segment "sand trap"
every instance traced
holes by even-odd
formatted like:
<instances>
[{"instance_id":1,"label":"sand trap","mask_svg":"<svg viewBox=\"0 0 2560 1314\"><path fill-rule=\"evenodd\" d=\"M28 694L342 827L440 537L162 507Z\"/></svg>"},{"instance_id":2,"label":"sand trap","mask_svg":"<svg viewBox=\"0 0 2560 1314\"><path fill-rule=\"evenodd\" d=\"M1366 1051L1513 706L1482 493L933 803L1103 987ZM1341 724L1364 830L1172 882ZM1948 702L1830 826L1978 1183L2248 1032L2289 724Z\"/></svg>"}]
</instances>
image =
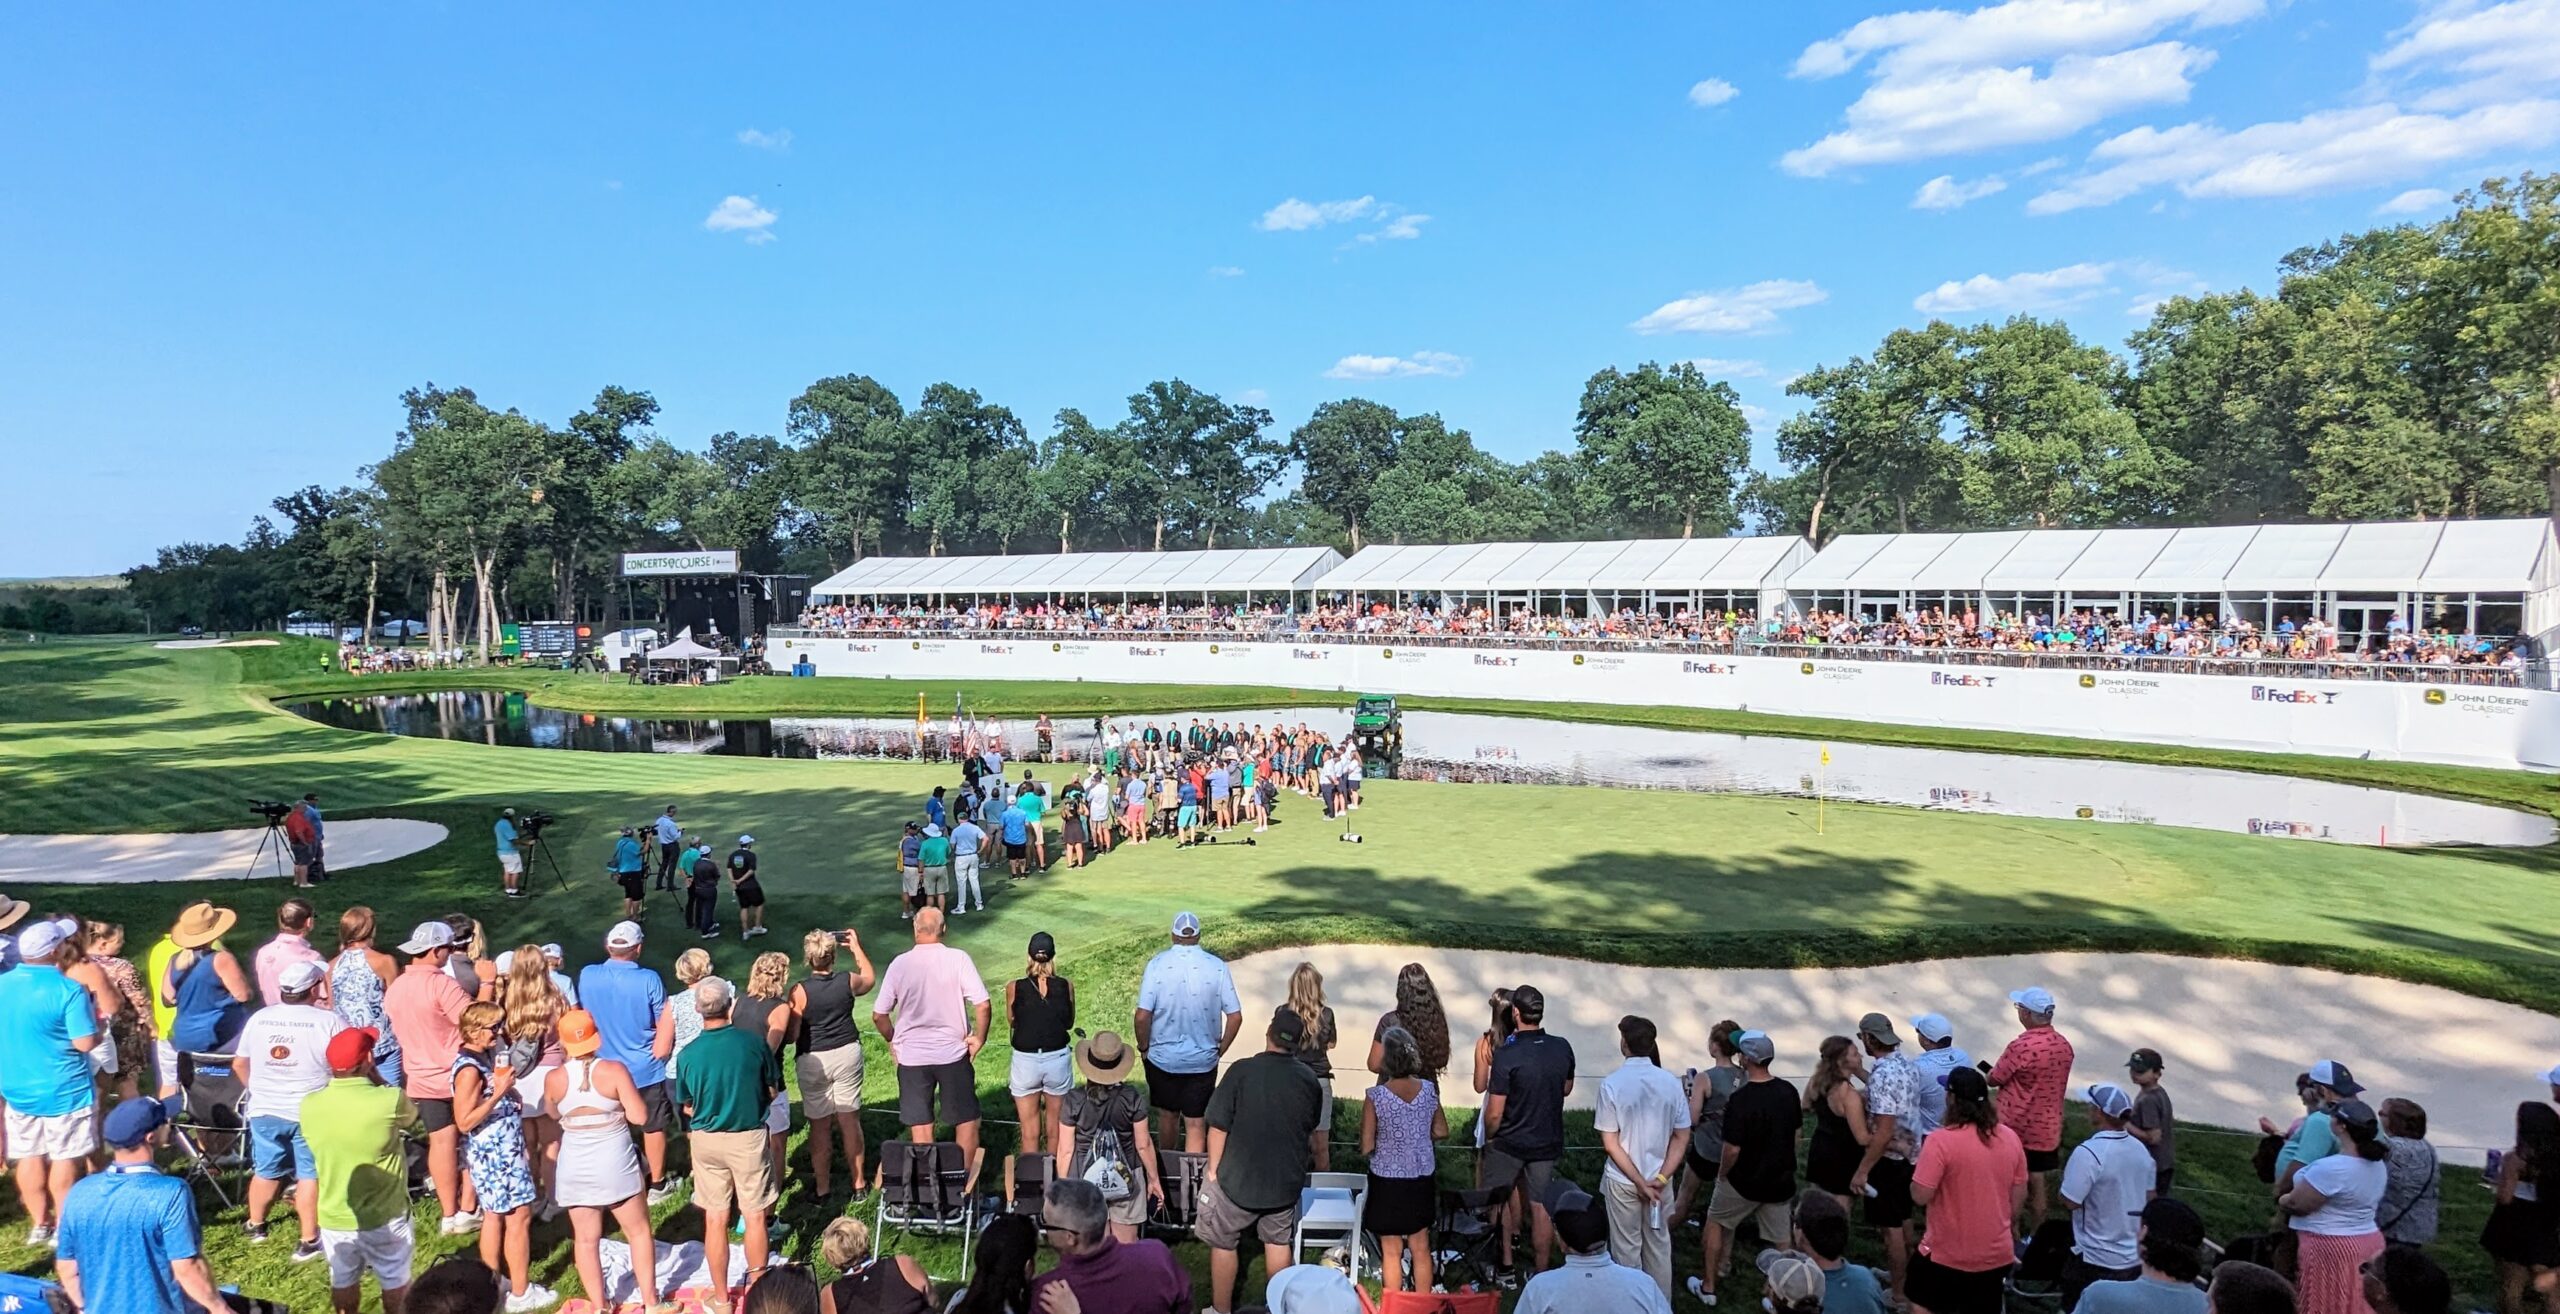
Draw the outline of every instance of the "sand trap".
<instances>
[{"instance_id":1,"label":"sand trap","mask_svg":"<svg viewBox=\"0 0 2560 1314\"><path fill-rule=\"evenodd\" d=\"M1777 1045L1779 1074L1801 1081L1825 1035L1848 1033L1867 1010L1886 1012L1911 1046L1910 1016L1937 1010L1955 1022L1955 1042L1977 1059L1991 1059L2019 1031L2006 992L2041 983L2059 999L2056 1025L2077 1047L2074 1084L2125 1080L2124 1059L2137 1046L2158 1048L2168 1063L2165 1080L2182 1120L2251 1129L2261 1114L2284 1122L2300 1109L2291 1096L2293 1075L2324 1056L2348 1063L2371 1099L2405 1096L2428 1110L2431 1139L2449 1159L2478 1162L2486 1148L2510 1142L2517 1103L2550 1098L2539 1074L2560 1056L2560 1018L2428 986L2252 962L2141 954L2056 954L1944 960L1853 969L1751 970L1632 968L1530 954L1334 944L1258 954L1232 964L1251 1034L1286 997L1287 976L1301 960L1317 964L1344 1034L1334 1053L1342 1094L1358 1088L1375 1019L1390 1006L1397 968L1418 960L1430 971L1451 1017L1458 1064L1448 1102L1474 1105L1466 1068L1490 988L1529 983L1547 995L1549 1028L1573 1042L1580 1069L1574 1103L1588 1108L1597 1080L1617 1067L1615 1020L1632 1011L1656 1021L1666 1064L1676 1070L1706 1061L1706 1030L1722 1017L1770 1032Z\"/></svg>"},{"instance_id":2,"label":"sand trap","mask_svg":"<svg viewBox=\"0 0 2560 1314\"><path fill-rule=\"evenodd\" d=\"M0 835L0 892L35 884L133 884L277 876L273 858L260 859L254 872L248 869L265 833L263 827L200 833L93 835ZM407 856L440 844L449 832L441 824L401 819L327 821L325 859L329 871L337 872ZM289 853L282 874L291 876Z\"/></svg>"},{"instance_id":3,"label":"sand trap","mask_svg":"<svg viewBox=\"0 0 2560 1314\"><path fill-rule=\"evenodd\" d=\"M273 639L223 640L210 639L158 641L154 647L161 649L180 650L214 648L233 648L278 646L278 641Z\"/></svg>"}]
</instances>

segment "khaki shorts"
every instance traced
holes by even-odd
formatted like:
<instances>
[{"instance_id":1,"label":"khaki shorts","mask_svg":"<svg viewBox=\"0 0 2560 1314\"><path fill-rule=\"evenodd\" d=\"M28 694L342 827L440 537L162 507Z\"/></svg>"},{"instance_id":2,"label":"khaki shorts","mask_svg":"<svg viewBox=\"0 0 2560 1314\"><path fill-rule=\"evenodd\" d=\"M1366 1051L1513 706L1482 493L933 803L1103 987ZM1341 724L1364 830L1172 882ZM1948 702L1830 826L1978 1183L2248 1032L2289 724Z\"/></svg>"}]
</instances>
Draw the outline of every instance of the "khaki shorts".
<instances>
[{"instance_id":1,"label":"khaki shorts","mask_svg":"<svg viewBox=\"0 0 2560 1314\"><path fill-rule=\"evenodd\" d=\"M950 871L947 866L936 865L923 868L922 891L926 896L947 896L952 890Z\"/></svg>"},{"instance_id":2,"label":"khaki shorts","mask_svg":"<svg viewBox=\"0 0 2560 1314\"><path fill-rule=\"evenodd\" d=\"M832 1050L797 1056L795 1066L805 1115L813 1121L839 1114L854 1114L860 1111L863 1081L863 1047L857 1042Z\"/></svg>"},{"instance_id":3,"label":"khaki shorts","mask_svg":"<svg viewBox=\"0 0 2560 1314\"><path fill-rule=\"evenodd\" d=\"M1715 1185L1708 1209L1708 1216L1711 1221L1730 1230L1736 1228L1747 1218L1757 1215L1759 1232L1764 1245L1781 1246L1788 1243L1777 1238L1791 1238L1793 1225L1791 1201L1759 1202L1741 1196L1728 1179L1720 1178Z\"/></svg>"},{"instance_id":4,"label":"khaki shorts","mask_svg":"<svg viewBox=\"0 0 2560 1314\"><path fill-rule=\"evenodd\" d=\"M734 1201L750 1212L761 1212L772 1207L776 1198L768 1154L768 1134L760 1127L742 1132L691 1132L688 1138L692 1161L693 1201L707 1212L727 1212Z\"/></svg>"},{"instance_id":5,"label":"khaki shorts","mask_svg":"<svg viewBox=\"0 0 2560 1314\"><path fill-rule=\"evenodd\" d=\"M1298 1216L1296 1200L1278 1210L1259 1213L1243 1209L1229 1201L1213 1177L1204 1183L1193 1233L1215 1250L1237 1250L1247 1234L1255 1235L1263 1245L1287 1247L1293 1243Z\"/></svg>"}]
</instances>

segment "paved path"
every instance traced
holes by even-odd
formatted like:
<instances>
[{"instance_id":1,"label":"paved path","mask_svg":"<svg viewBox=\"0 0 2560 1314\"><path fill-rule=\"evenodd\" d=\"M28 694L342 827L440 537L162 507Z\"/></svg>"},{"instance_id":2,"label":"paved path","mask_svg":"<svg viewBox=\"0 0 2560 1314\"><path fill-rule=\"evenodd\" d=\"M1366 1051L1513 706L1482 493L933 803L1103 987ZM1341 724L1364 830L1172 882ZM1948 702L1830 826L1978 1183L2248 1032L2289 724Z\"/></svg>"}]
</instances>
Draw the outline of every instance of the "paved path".
<instances>
[{"instance_id":1,"label":"paved path","mask_svg":"<svg viewBox=\"0 0 2560 1314\"><path fill-rule=\"evenodd\" d=\"M125 884L232 879L246 875L273 876L279 874L272 857L260 861L254 874L249 869L265 833L263 827L200 833L88 835L0 835L0 893L35 884ZM447 838L447 828L436 823L399 819L362 819L326 822L326 863L333 873L395 859L431 848ZM281 874L290 877L290 854Z\"/></svg>"},{"instance_id":2,"label":"paved path","mask_svg":"<svg viewBox=\"0 0 2560 1314\"><path fill-rule=\"evenodd\" d=\"M181 650L215 648L265 647L278 646L278 641L273 639L223 640L214 639L195 639L162 641L155 644L156 649Z\"/></svg>"},{"instance_id":3,"label":"paved path","mask_svg":"<svg viewBox=\"0 0 2560 1314\"><path fill-rule=\"evenodd\" d=\"M1656 1021L1666 1064L1676 1070L1705 1062L1707 1030L1725 1017L1773 1035L1780 1074L1801 1081L1825 1035L1848 1033L1867 1010L1887 1012L1909 1046L1916 1044L1907 1019L1934 1010L1953 1019L1957 1044L1977 1059L1993 1059L2018 1029L2007 991L2042 984L2060 1000L2055 1024L2077 1047L2074 1088L2096 1081L2125 1082L2124 1060L2135 1047L2156 1047L2167 1060L2166 1080L2182 1121L2251 1129L2261 1114L2284 1122L2300 1109L2291 1094L2294 1075L2322 1057L2347 1062L2374 1101L2396 1094L2427 1109L2432 1140L2449 1161L2478 1162L2485 1148L2510 1142L2517 1103L2551 1097L2539 1075L2560 1057L2560 1018L2432 987L2256 962L2140 954L2053 954L1941 960L1864 968L1787 970L1638 968L1527 954L1366 945L1329 945L1251 955L1232 964L1247 1019L1239 1050L1254 1044L1300 960L1317 964L1343 1034L1334 1056L1340 1095L1357 1092L1375 1020L1390 1007L1397 968L1418 960L1432 975L1456 1033L1451 1105L1476 1103L1466 1069L1492 987L1534 983L1548 997L1549 1028L1573 1042L1582 1075L1573 1102L1587 1108L1598 1079L1617 1067L1615 1020L1631 1011Z\"/></svg>"}]
</instances>

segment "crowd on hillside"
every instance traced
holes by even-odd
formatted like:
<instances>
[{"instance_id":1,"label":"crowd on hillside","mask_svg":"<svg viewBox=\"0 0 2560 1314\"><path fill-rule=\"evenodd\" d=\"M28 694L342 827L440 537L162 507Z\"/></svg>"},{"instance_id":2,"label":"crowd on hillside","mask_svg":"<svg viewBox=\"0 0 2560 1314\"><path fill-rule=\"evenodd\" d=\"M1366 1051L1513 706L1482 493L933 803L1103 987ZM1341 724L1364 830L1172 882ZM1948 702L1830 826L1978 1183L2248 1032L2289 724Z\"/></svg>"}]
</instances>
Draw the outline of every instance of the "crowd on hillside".
<instances>
[{"instance_id":1,"label":"crowd on hillside","mask_svg":"<svg viewBox=\"0 0 2560 1314\"><path fill-rule=\"evenodd\" d=\"M2146 612L2123 617L2089 610L2016 613L1928 608L1874 620L1823 610L1763 618L1748 610L1621 608L1588 616L1518 607L1499 612L1480 604L1448 607L1324 604L1299 612L1280 607L1065 606L1047 603L869 607L839 603L810 607L800 626L821 633L872 634L1124 633L1225 635L1277 639L1341 636L1671 644L1729 650L1761 645L2169 658L2240 662L2295 661L2521 668L2527 656L2519 640L2413 627L2395 616L2382 634L2346 644L2332 621L2283 613L2271 628L2240 618Z\"/></svg>"},{"instance_id":2,"label":"crowd on hillside","mask_svg":"<svg viewBox=\"0 0 2560 1314\"><path fill-rule=\"evenodd\" d=\"M1233 1312L1251 1257L1268 1268L1263 1306L1280 1314L1351 1314L1362 1307L1337 1262L1302 1263L1293 1229L1339 1147L1358 1146L1364 1229L1376 1241L1387 1291L1511 1287L1524 1314L1670 1311L1676 1238L1704 1210L1693 1302L1723 1304L1748 1231L1771 1314L1999 1314L2008 1295L2040 1295L2080 1314L2448 1314L2449 1285L2432 1258L2444 1179L2418 1105L2369 1092L2342 1060L2308 1062L2263 1134L2269 1233L2209 1239L2182 1191L2169 1057L2139 1048L2117 1067L2124 1079L2075 1085L2061 1002L2040 986L2013 990L2014 1034L1961 1037L1943 1013L1864 1014L1809 1054L1782 1053L1769 1033L1729 1020L1676 1072L1648 1016L1619 1019L1614 1056L1582 1055L1545 1025L1560 1004L1533 983L1492 988L1476 1029L1420 964L1401 968L1385 1015L1346 1026L1313 962L1298 965L1278 1006L1251 1016L1193 913L1176 915L1126 1020L1082 1013L1056 939L1032 935L1019 976L991 990L934 905L912 912L910 945L879 967L855 931L817 929L724 980L698 947L673 960L674 986L645 964L642 920L619 921L573 976L559 944L504 944L466 915L424 922L391 946L365 906L345 908L324 953L315 906L295 896L254 948L233 949L234 912L196 902L136 958L119 926L0 905L0 928L16 926L0 981L0 1090L29 1244L52 1249L61 1300L103 1314L238 1309L208 1266L188 1162L224 1134L246 1142L249 1238L327 1267L336 1308L353 1312L369 1278L392 1314L514 1314L560 1299L529 1276L532 1229L566 1212L581 1286L623 1282L647 1311L678 1285L745 1314ZM1056 1168L1032 1204L985 1227L966 1283L940 1291L910 1257L878 1251L855 1206L899 1146L867 1142L861 1120L866 1028L896 1068L896 1115L910 1142L983 1147L977 1055L1002 1043L1019 1150ZM2497 1204L2479 1241L2499 1266L2502 1314L2523 1314L2529 1283L2560 1269L2560 1175L2560 1111L2537 1097L2518 1106L2515 1141L2489 1172ZM770 1220L789 1182L829 1215L817 1248L840 1275L823 1288L773 1248ZM1593 1123L1604 1159L1590 1180L1566 1179L1566 1097L1602 1068ZM704 1237L742 1239L697 1255L657 1250L650 1209L689 1191ZM477 1253L413 1276L412 1199L430 1200L444 1236L477 1236ZM1209 1301L1154 1234L1206 1244ZM1468 1144L1442 1095L1457 1080L1482 1096ZM208 1091L241 1091L238 1131L209 1128ZM1879 1241L1882 1271L1845 1260L1856 1229ZM2090 1133L2065 1136L2065 1100L2087 1104ZM795 1120L809 1130L797 1164L787 1149Z\"/></svg>"}]
</instances>

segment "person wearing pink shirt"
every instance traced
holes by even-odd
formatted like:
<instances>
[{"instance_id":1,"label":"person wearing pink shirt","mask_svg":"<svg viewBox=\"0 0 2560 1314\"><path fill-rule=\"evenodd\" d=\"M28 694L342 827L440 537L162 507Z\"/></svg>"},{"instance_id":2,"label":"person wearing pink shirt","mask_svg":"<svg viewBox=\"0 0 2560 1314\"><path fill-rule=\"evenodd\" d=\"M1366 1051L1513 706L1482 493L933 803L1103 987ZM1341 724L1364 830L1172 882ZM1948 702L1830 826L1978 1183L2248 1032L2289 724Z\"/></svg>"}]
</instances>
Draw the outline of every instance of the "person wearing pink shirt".
<instances>
[{"instance_id":1,"label":"person wearing pink shirt","mask_svg":"<svg viewBox=\"0 0 2560 1314\"><path fill-rule=\"evenodd\" d=\"M2001 1314L2006 1279L2015 1259L2015 1211L2025 1198L2029 1176L2026 1154L2017 1132L1995 1114L1986 1077L1978 1070L1958 1068L1948 1075L1944 1123L1923 1141L1912 1184L1913 1201L1926 1210L1924 1233L1908 1268L1906 1294L1915 1314Z\"/></svg>"},{"instance_id":2,"label":"person wearing pink shirt","mask_svg":"<svg viewBox=\"0 0 2560 1314\"><path fill-rule=\"evenodd\" d=\"M415 1104L428 1135L428 1168L442 1218L441 1231L445 1236L476 1232L480 1221L460 1172L459 1133L455 1122L451 1071L461 1043L459 1019L473 1001L446 968L455 950L452 930L443 920L420 923L400 949L412 959L386 992L383 1007L403 1054L406 1093Z\"/></svg>"},{"instance_id":3,"label":"person wearing pink shirt","mask_svg":"<svg viewBox=\"0 0 2560 1314\"><path fill-rule=\"evenodd\" d=\"M262 1006L273 1007L280 1003L283 991L279 982L286 968L301 961L328 967L324 957L310 945L308 937L316 919L316 910L308 900L296 896L284 902L277 911L278 934L254 954L254 969ZM324 974L317 998L312 1002L321 1007L329 1006L328 984Z\"/></svg>"},{"instance_id":4,"label":"person wearing pink shirt","mask_svg":"<svg viewBox=\"0 0 2560 1314\"><path fill-rule=\"evenodd\" d=\"M937 1120L936 1095L963 1151L974 1154L978 1146L980 1112L976 1094L973 1061L985 1042L992 1014L990 996L968 954L941 942L945 922L939 908L919 910L912 927L916 946L894 959L881 979L873 1016L875 1028L891 1050L897 1068L901 1120L915 1143L930 1143Z\"/></svg>"}]
</instances>

